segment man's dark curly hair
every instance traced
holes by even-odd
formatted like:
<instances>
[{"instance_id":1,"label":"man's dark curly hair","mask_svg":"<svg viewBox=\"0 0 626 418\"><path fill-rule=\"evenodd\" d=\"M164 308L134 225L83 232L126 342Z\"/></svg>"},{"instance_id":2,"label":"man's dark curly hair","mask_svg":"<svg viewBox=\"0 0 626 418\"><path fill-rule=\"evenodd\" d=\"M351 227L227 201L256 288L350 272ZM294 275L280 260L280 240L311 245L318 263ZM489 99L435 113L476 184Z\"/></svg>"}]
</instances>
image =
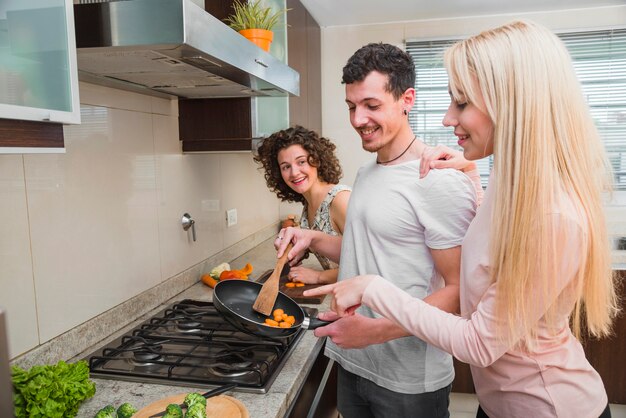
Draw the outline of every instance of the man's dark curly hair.
<instances>
[{"instance_id":1,"label":"man's dark curly hair","mask_svg":"<svg viewBox=\"0 0 626 418\"><path fill-rule=\"evenodd\" d=\"M362 47L353 54L349 59L343 69L342 84L350 84L364 80L373 70L388 76L388 83L386 87L386 91L390 92L397 101L407 89L415 87L415 69L414 64L410 55L399 48L390 44L378 43L371 43Z\"/></svg>"},{"instance_id":2,"label":"man's dark curly hair","mask_svg":"<svg viewBox=\"0 0 626 418\"><path fill-rule=\"evenodd\" d=\"M290 188L283 180L278 162L278 152L292 145L301 145L308 153L308 164L317 167L319 180L336 185L342 176L342 169L334 152L337 147L329 140L320 136L315 132L299 126L286 129L276 132L264 139L258 149L257 153L254 157L254 161L262 165L259 170L264 169L264 175L268 188L276 194L283 201L305 203L304 197Z\"/></svg>"}]
</instances>

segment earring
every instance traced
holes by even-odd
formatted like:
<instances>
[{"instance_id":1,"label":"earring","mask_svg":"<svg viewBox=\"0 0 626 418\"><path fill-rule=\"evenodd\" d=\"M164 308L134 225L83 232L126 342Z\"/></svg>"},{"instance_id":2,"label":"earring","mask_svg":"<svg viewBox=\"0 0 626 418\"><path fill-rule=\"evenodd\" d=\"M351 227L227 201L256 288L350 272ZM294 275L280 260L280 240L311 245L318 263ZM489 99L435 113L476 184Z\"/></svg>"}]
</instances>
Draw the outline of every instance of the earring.
<instances>
[{"instance_id":1,"label":"earring","mask_svg":"<svg viewBox=\"0 0 626 418\"><path fill-rule=\"evenodd\" d=\"M403 113L405 116L408 115L408 111L405 109L403 109Z\"/></svg>"}]
</instances>

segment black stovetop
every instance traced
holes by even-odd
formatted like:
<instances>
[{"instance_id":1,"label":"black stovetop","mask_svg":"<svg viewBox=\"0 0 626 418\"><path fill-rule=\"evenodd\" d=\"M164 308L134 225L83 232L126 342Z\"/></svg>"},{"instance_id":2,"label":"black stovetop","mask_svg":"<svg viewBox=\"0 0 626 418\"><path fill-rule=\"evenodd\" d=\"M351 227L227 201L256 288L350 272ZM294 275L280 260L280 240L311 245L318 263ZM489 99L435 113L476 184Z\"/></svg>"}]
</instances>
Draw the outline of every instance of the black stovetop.
<instances>
[{"instance_id":1,"label":"black stovetop","mask_svg":"<svg viewBox=\"0 0 626 418\"><path fill-rule=\"evenodd\" d=\"M218 313L211 302L197 301L187 299L173 304L117 339L113 340L87 357L92 377L208 388L229 383L236 383L239 391L266 393L304 332L302 329L289 337L273 338L256 336L236 329ZM303 308L308 315L314 315L317 310L313 308Z\"/></svg>"}]
</instances>

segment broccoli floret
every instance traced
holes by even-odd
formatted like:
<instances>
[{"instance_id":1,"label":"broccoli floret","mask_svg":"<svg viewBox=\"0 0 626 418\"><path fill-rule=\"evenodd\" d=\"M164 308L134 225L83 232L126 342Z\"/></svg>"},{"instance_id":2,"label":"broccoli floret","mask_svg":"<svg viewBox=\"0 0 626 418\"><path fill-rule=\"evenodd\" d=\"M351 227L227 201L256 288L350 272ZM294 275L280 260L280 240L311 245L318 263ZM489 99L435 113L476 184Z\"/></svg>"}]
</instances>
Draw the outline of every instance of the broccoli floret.
<instances>
[{"instance_id":1,"label":"broccoli floret","mask_svg":"<svg viewBox=\"0 0 626 418\"><path fill-rule=\"evenodd\" d=\"M119 406L117 410L117 414L118 418L131 418L138 410L133 406L129 403L123 403L123 404Z\"/></svg>"},{"instance_id":2,"label":"broccoli floret","mask_svg":"<svg viewBox=\"0 0 626 418\"><path fill-rule=\"evenodd\" d=\"M188 410L195 404L197 403L201 404L205 409L206 407L207 400L199 393L192 392L192 393L187 394L184 400L184 402L187 406Z\"/></svg>"},{"instance_id":3,"label":"broccoli floret","mask_svg":"<svg viewBox=\"0 0 626 418\"><path fill-rule=\"evenodd\" d=\"M185 418L207 418L206 410L206 406L201 404L202 403L198 402L194 404L193 404L189 407L188 408L186 413Z\"/></svg>"},{"instance_id":4,"label":"broccoli floret","mask_svg":"<svg viewBox=\"0 0 626 418\"><path fill-rule=\"evenodd\" d=\"M181 408L178 404L169 404L166 408L166 414L162 417L165 418L183 418L183 412Z\"/></svg>"},{"instance_id":5,"label":"broccoli floret","mask_svg":"<svg viewBox=\"0 0 626 418\"><path fill-rule=\"evenodd\" d=\"M118 418L116 410L112 405L108 405L98 411L94 418Z\"/></svg>"}]
</instances>

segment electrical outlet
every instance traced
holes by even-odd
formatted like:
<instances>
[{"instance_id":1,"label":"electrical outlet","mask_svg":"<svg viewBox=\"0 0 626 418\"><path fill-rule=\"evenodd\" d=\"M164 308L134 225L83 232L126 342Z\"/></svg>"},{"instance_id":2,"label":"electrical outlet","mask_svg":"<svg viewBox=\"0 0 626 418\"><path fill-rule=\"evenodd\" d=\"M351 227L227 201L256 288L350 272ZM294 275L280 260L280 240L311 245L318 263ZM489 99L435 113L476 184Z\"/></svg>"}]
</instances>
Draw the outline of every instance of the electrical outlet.
<instances>
[{"instance_id":1,"label":"electrical outlet","mask_svg":"<svg viewBox=\"0 0 626 418\"><path fill-rule=\"evenodd\" d=\"M226 215L227 227L229 227L233 226L237 224L237 210L235 209L230 209L226 211Z\"/></svg>"}]
</instances>

